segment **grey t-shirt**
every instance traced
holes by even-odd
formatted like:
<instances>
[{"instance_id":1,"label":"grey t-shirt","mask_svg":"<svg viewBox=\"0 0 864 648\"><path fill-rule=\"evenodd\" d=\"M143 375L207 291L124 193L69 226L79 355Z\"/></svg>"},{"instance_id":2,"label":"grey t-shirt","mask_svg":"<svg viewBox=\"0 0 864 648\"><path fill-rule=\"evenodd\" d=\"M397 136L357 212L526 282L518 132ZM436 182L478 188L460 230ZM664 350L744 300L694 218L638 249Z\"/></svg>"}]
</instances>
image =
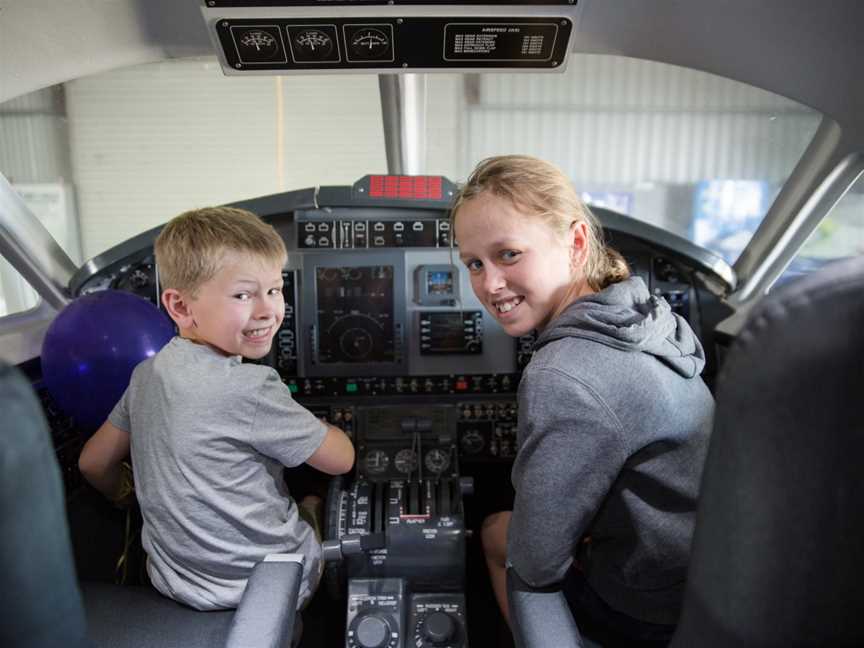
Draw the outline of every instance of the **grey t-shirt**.
<instances>
[{"instance_id":1,"label":"grey t-shirt","mask_svg":"<svg viewBox=\"0 0 864 648\"><path fill-rule=\"evenodd\" d=\"M237 607L253 566L270 553L303 553L306 557L300 604L312 594L319 572L320 546L310 526L301 520L282 478L282 466L295 467L307 461L323 442L327 427L306 409L296 403L274 369L259 365L242 363L240 356L226 357L208 347L176 336L154 357L138 364L125 393L108 418L113 425L130 433L137 496L143 516L142 544L148 555L148 572L154 586L164 595L201 610Z\"/></svg>"}]
</instances>

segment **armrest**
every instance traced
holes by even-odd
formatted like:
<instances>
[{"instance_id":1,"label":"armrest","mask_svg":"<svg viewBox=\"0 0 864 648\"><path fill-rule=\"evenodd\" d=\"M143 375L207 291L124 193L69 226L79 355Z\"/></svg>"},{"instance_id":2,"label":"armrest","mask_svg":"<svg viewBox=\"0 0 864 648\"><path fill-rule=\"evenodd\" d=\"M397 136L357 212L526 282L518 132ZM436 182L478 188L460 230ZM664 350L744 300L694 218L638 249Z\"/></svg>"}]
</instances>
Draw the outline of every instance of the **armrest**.
<instances>
[{"instance_id":1,"label":"armrest","mask_svg":"<svg viewBox=\"0 0 864 648\"><path fill-rule=\"evenodd\" d=\"M271 554L254 567L241 601L233 618L225 648L284 648L290 645L293 633L300 586L302 580L304 556L300 554Z\"/></svg>"},{"instance_id":2,"label":"armrest","mask_svg":"<svg viewBox=\"0 0 864 648\"><path fill-rule=\"evenodd\" d=\"M538 648L552 646L559 648L584 648L580 634L562 590L556 586L545 588L534 588L523 581L512 567L508 565L507 574L507 589L511 624L516 648Z\"/></svg>"}]
</instances>

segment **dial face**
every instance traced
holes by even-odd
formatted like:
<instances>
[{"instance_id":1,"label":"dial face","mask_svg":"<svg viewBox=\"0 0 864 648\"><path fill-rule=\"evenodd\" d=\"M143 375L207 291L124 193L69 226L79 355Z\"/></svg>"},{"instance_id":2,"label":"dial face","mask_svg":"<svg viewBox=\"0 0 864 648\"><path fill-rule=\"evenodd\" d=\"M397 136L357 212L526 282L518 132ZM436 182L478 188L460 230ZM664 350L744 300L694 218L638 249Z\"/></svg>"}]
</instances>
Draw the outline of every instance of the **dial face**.
<instances>
[{"instance_id":1,"label":"dial face","mask_svg":"<svg viewBox=\"0 0 864 648\"><path fill-rule=\"evenodd\" d=\"M340 350L351 361L356 361L361 360L367 357L373 349L375 344L374 332L358 326L349 328L339 335L338 341Z\"/></svg>"},{"instance_id":2,"label":"dial face","mask_svg":"<svg viewBox=\"0 0 864 648\"><path fill-rule=\"evenodd\" d=\"M432 472L437 474L442 472L449 467L450 461L448 453L440 449L432 449L426 454L424 463L427 469Z\"/></svg>"},{"instance_id":3,"label":"dial face","mask_svg":"<svg viewBox=\"0 0 864 648\"><path fill-rule=\"evenodd\" d=\"M462 450L468 454L475 454L481 451L485 445L485 441L481 433L475 429L471 429L462 434L461 443Z\"/></svg>"},{"instance_id":4,"label":"dial face","mask_svg":"<svg viewBox=\"0 0 864 648\"><path fill-rule=\"evenodd\" d=\"M286 61L279 25L247 26L237 26L230 27L238 58L237 64L241 66L248 64L282 63Z\"/></svg>"},{"instance_id":5,"label":"dial face","mask_svg":"<svg viewBox=\"0 0 864 648\"><path fill-rule=\"evenodd\" d=\"M364 464L368 474L380 474L386 471L389 464L389 457L386 452L379 450L371 450L365 455Z\"/></svg>"},{"instance_id":6,"label":"dial face","mask_svg":"<svg viewBox=\"0 0 864 648\"><path fill-rule=\"evenodd\" d=\"M316 29L305 29L294 36L294 42L295 46L304 57L310 59L325 59L332 53L334 44L331 37L323 31Z\"/></svg>"},{"instance_id":7,"label":"dial face","mask_svg":"<svg viewBox=\"0 0 864 648\"><path fill-rule=\"evenodd\" d=\"M270 34L264 31L256 30L246 32L241 38L240 42L243 47L254 50L258 53L264 55L271 55L276 53L278 46L276 39Z\"/></svg>"},{"instance_id":8,"label":"dial face","mask_svg":"<svg viewBox=\"0 0 864 648\"><path fill-rule=\"evenodd\" d=\"M416 470L418 462L417 456L415 452L409 448L404 448L395 455L394 462L395 468L402 473L409 474Z\"/></svg>"},{"instance_id":9,"label":"dial face","mask_svg":"<svg viewBox=\"0 0 864 648\"><path fill-rule=\"evenodd\" d=\"M352 54L359 58L366 59L374 59L379 58L389 53L390 40L387 34L380 29L372 27L365 27L356 31L351 39L350 45Z\"/></svg>"}]
</instances>

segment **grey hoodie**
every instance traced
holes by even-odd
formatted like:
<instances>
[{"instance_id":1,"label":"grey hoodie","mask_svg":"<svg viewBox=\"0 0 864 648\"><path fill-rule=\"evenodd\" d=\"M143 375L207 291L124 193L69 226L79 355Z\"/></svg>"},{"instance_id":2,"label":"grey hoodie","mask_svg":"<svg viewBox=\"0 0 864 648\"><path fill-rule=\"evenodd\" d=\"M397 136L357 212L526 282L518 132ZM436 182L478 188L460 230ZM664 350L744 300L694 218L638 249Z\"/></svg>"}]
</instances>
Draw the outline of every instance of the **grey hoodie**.
<instances>
[{"instance_id":1,"label":"grey hoodie","mask_svg":"<svg viewBox=\"0 0 864 648\"><path fill-rule=\"evenodd\" d=\"M540 334L519 386L519 450L512 474L516 497L509 535L508 558L521 577L536 587L561 581L575 560L595 592L613 608L632 617L652 623L675 624L679 614L694 522L697 494L712 422L713 398L699 375L705 363L702 346L685 320L672 312L665 299L650 296L642 279L634 277L574 302Z\"/></svg>"}]
</instances>

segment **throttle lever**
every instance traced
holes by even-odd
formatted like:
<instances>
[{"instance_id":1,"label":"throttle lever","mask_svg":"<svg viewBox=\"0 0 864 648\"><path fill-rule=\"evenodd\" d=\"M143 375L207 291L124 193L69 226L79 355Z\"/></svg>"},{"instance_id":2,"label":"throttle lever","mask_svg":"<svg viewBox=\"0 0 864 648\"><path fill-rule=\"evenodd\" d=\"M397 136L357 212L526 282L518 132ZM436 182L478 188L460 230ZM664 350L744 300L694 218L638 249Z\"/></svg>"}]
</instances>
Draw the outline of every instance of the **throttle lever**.
<instances>
[{"instance_id":1,"label":"throttle lever","mask_svg":"<svg viewBox=\"0 0 864 648\"><path fill-rule=\"evenodd\" d=\"M340 562L345 556L365 553L372 550L381 549L386 547L386 537L384 533L363 534L353 534L345 535L338 539L331 540L327 540L322 543L322 559L326 562Z\"/></svg>"}]
</instances>

